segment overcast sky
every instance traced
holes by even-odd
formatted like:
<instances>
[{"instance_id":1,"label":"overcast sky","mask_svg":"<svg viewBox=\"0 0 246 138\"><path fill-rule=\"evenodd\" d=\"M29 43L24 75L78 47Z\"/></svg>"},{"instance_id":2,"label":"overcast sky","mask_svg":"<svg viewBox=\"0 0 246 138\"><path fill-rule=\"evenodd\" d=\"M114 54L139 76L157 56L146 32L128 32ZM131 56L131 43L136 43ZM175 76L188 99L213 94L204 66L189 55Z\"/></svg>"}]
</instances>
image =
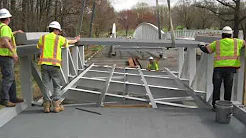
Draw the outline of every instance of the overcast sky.
<instances>
[{"instance_id":1,"label":"overcast sky","mask_svg":"<svg viewBox=\"0 0 246 138\"><path fill-rule=\"evenodd\" d=\"M111 0L111 2L116 11L122 11L120 10L130 9L139 2L143 2L148 3L148 5L152 6L156 5L156 0ZM168 0L159 0L159 4L162 5L162 4L166 5L167 3L166 1ZM176 3L179 0L170 0L172 5Z\"/></svg>"}]
</instances>

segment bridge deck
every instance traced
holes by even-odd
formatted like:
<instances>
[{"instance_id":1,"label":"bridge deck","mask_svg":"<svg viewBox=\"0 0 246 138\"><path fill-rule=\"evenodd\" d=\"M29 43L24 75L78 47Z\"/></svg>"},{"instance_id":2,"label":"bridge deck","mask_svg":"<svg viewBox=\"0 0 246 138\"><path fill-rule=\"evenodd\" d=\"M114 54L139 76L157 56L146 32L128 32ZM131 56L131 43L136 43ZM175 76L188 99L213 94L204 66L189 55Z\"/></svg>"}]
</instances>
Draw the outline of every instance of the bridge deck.
<instances>
[{"instance_id":1,"label":"bridge deck","mask_svg":"<svg viewBox=\"0 0 246 138\"><path fill-rule=\"evenodd\" d=\"M73 107L67 107L65 111L57 114L53 113L48 114L42 113L41 107L33 107L25 111L9 122L0 129L0 138L99 138L123 138L127 137L132 138L187 138L244 138L246 135L246 126L233 117L230 124L219 124L214 121L215 113L208 109L182 109L178 108L158 109L154 109L144 108L136 109L98 108L82 107L85 109L95 111L101 113L102 115L94 114L77 110Z\"/></svg>"}]
</instances>

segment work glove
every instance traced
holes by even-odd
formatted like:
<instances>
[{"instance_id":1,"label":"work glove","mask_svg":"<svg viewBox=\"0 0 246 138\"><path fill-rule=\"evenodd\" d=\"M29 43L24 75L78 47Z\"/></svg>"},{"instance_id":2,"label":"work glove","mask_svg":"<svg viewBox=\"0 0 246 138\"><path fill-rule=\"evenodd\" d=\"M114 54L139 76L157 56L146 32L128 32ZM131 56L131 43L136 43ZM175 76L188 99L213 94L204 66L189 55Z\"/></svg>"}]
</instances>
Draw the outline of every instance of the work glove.
<instances>
[{"instance_id":1,"label":"work glove","mask_svg":"<svg viewBox=\"0 0 246 138\"><path fill-rule=\"evenodd\" d=\"M204 47L208 45L209 44L203 43L205 42L200 42L198 45L198 47Z\"/></svg>"}]
</instances>

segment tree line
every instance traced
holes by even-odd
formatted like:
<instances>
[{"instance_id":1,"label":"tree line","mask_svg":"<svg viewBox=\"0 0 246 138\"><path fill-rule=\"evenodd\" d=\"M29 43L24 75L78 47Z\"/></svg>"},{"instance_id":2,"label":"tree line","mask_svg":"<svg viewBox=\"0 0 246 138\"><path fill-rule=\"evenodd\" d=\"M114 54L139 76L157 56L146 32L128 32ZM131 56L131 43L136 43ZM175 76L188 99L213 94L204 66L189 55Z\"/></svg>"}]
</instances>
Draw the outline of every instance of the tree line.
<instances>
[{"instance_id":1,"label":"tree line","mask_svg":"<svg viewBox=\"0 0 246 138\"><path fill-rule=\"evenodd\" d=\"M234 37L238 37L238 31L242 29L246 35L246 0L179 0L171 9L171 15L173 20L173 24L175 29L221 29L227 25L231 26L234 30ZM156 13L156 7L151 7L146 3L139 3L130 10L121 11L118 16L118 22L121 27L126 30L130 29L134 29L139 23L144 22L150 22L157 26ZM170 30L170 25L168 19L169 19L168 8L167 6L159 6L160 18L161 26L163 30L168 31ZM133 20L129 21L125 20L126 17Z\"/></svg>"}]
</instances>

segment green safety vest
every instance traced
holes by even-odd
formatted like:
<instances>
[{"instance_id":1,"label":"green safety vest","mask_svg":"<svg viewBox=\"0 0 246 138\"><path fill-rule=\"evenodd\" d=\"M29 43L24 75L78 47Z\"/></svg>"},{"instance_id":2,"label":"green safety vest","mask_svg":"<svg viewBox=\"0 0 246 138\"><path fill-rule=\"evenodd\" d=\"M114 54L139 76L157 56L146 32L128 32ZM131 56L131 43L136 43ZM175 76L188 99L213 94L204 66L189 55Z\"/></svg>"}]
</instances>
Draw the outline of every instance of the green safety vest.
<instances>
[{"instance_id":1,"label":"green safety vest","mask_svg":"<svg viewBox=\"0 0 246 138\"><path fill-rule=\"evenodd\" d=\"M7 25L3 23L1 23L0 26L0 56L13 56L13 53L4 45L6 44L4 44L2 39L6 37L10 39L10 43L12 47L13 47L15 52L16 52L16 45L14 36L10 27Z\"/></svg>"},{"instance_id":2,"label":"green safety vest","mask_svg":"<svg viewBox=\"0 0 246 138\"><path fill-rule=\"evenodd\" d=\"M46 65L59 66L60 68L61 64L62 56L61 58L62 47L68 47L68 43L67 39L59 35L57 35L52 32L52 33L47 34L41 37L39 40L37 47L38 49L42 49L41 50L40 58L38 64L40 65L44 64Z\"/></svg>"},{"instance_id":3,"label":"green safety vest","mask_svg":"<svg viewBox=\"0 0 246 138\"><path fill-rule=\"evenodd\" d=\"M153 62L153 64L151 64L149 63L147 68L151 70L155 70L158 71L159 70L159 66L157 62Z\"/></svg>"},{"instance_id":4,"label":"green safety vest","mask_svg":"<svg viewBox=\"0 0 246 138\"><path fill-rule=\"evenodd\" d=\"M214 67L233 67L240 68L241 65L239 57L240 57L240 50L244 45L245 44L244 40L238 39L225 38L225 39L218 40L210 44L207 48L209 52L210 53L211 53L215 52L214 57Z\"/></svg>"}]
</instances>

